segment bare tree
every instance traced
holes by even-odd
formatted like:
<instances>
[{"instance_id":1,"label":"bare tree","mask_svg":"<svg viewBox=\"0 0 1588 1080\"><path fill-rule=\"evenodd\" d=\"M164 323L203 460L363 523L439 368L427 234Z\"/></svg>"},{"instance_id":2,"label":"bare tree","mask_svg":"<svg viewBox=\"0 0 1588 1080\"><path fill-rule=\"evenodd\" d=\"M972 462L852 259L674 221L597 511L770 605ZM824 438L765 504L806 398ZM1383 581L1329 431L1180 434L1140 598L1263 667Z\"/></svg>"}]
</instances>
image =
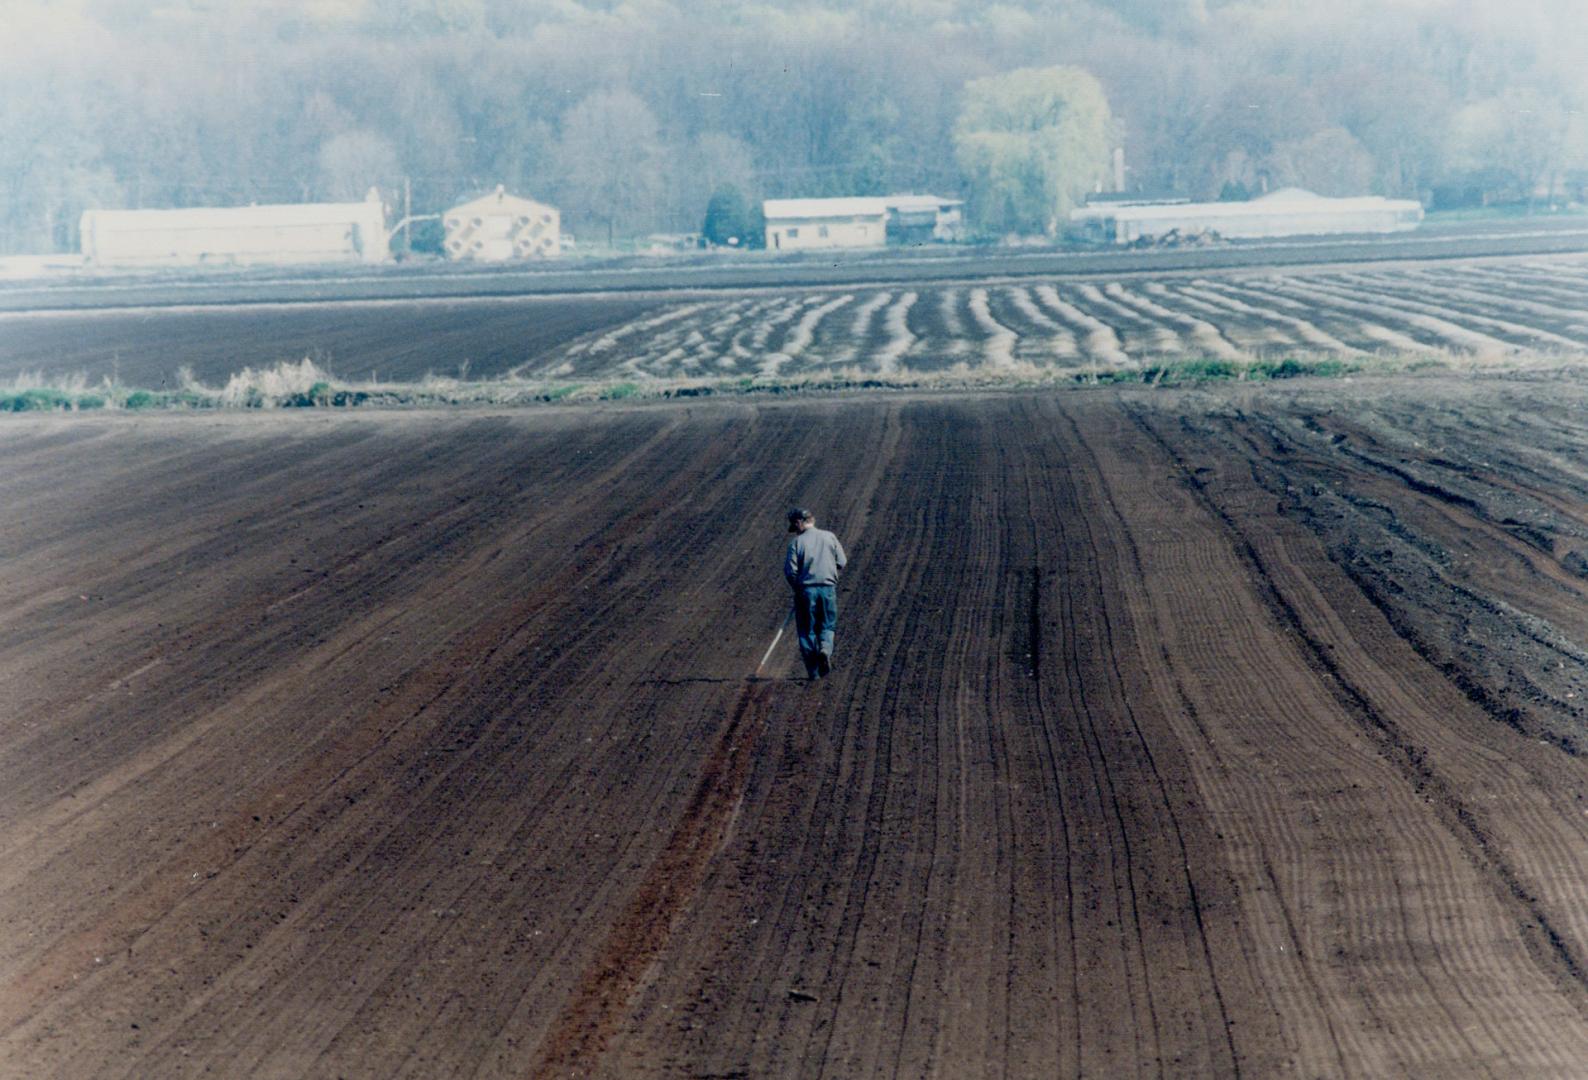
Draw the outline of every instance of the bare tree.
<instances>
[{"instance_id":1,"label":"bare tree","mask_svg":"<svg viewBox=\"0 0 1588 1080\"><path fill-rule=\"evenodd\" d=\"M388 139L367 130L356 130L333 136L323 143L318 154L319 176L318 190L322 197L338 200L355 200L363 197L372 186L393 185L402 172L395 150Z\"/></svg>"},{"instance_id":2,"label":"bare tree","mask_svg":"<svg viewBox=\"0 0 1588 1080\"><path fill-rule=\"evenodd\" d=\"M756 199L755 167L750 147L739 138L720 132L705 132L670 157L666 196L667 218L671 227L681 230L692 230L699 227L713 194L730 188L746 199Z\"/></svg>"},{"instance_id":3,"label":"bare tree","mask_svg":"<svg viewBox=\"0 0 1588 1080\"><path fill-rule=\"evenodd\" d=\"M1571 153L1569 139L1575 130L1568 111L1560 102L1532 88L1523 86L1461 108L1451 120L1449 149L1450 163L1455 169L1504 176L1513 189L1505 194L1531 202L1542 191L1550 195Z\"/></svg>"},{"instance_id":4,"label":"bare tree","mask_svg":"<svg viewBox=\"0 0 1588 1080\"><path fill-rule=\"evenodd\" d=\"M1322 129L1303 138L1284 141L1274 147L1267 160L1267 170L1276 185L1302 187L1327 196L1351 196L1369 193L1375 166L1372 158L1356 137L1341 127L1335 126Z\"/></svg>"},{"instance_id":5,"label":"bare tree","mask_svg":"<svg viewBox=\"0 0 1588 1080\"><path fill-rule=\"evenodd\" d=\"M151 208L360 196L369 182L411 178L415 210L435 211L500 182L561 205L571 226L616 235L697 226L711 192L731 182L753 198L915 190L971 195L981 217L1042 231L1099 173L1089 158L1043 195L1053 176L991 115L966 127L967 87L1005 71L1079 65L1099 78L1113 126L1108 149L1124 141L1129 189L1197 197L1292 182L1326 190L1429 196L1442 186L1481 186L1491 198L1525 198L1588 176L1588 85L1580 61L1588 32L1543 3L1412 5L1321 4L1292 0L1068 0L1064 1L865 0L855 3L722 5L700 0L418 0L267 3L3 0L0 81L0 252L68 243L76 209L93 201Z\"/></svg>"},{"instance_id":6,"label":"bare tree","mask_svg":"<svg viewBox=\"0 0 1588 1080\"><path fill-rule=\"evenodd\" d=\"M565 215L571 212L604 224L609 244L619 235L630 236L655 226L666 162L656 119L644 102L627 89L594 93L569 110L563 118L556 156L562 205Z\"/></svg>"}]
</instances>

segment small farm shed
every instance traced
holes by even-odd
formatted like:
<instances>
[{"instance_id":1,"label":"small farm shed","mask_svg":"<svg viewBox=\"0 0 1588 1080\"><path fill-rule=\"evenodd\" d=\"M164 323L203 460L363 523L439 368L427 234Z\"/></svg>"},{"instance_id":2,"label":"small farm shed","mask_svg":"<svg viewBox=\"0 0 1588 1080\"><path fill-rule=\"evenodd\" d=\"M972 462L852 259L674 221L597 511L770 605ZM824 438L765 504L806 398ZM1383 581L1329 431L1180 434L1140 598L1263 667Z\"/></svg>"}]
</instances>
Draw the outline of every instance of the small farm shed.
<instances>
[{"instance_id":1,"label":"small farm shed","mask_svg":"<svg viewBox=\"0 0 1588 1080\"><path fill-rule=\"evenodd\" d=\"M885 200L888 209L887 236L889 242L904 245L922 245L932 243L955 242L961 239L963 226L963 201L928 195L901 194L888 196Z\"/></svg>"},{"instance_id":2,"label":"small farm shed","mask_svg":"<svg viewBox=\"0 0 1588 1080\"><path fill-rule=\"evenodd\" d=\"M334 262L380 263L390 256L384 209L377 191L373 187L364 202L150 210L87 210L80 219L81 252L91 265L116 266L196 265L210 263L238 265Z\"/></svg>"},{"instance_id":3,"label":"small farm shed","mask_svg":"<svg viewBox=\"0 0 1588 1080\"><path fill-rule=\"evenodd\" d=\"M763 207L766 223L766 246L768 250L877 247L885 245L888 214L887 200L879 197L844 197L834 198L765 200Z\"/></svg>"},{"instance_id":4,"label":"small farm shed","mask_svg":"<svg viewBox=\"0 0 1588 1080\"><path fill-rule=\"evenodd\" d=\"M556 208L525 198L507 194L499 184L493 193L458 205L446 212L443 219L445 233L444 248L448 257L456 260L503 261L517 258L550 257L559 254L561 248L560 213Z\"/></svg>"},{"instance_id":5,"label":"small farm shed","mask_svg":"<svg viewBox=\"0 0 1588 1080\"><path fill-rule=\"evenodd\" d=\"M1309 235L1385 233L1414 230L1424 217L1421 204L1414 200L1395 200L1377 196L1329 198L1298 188L1284 188L1250 201L1198 203L1186 202L1107 202L1083 206L1070 212L1071 226L1083 237L1101 242L1126 243L1178 231L1183 234L1211 231L1225 238L1258 238Z\"/></svg>"}]
</instances>

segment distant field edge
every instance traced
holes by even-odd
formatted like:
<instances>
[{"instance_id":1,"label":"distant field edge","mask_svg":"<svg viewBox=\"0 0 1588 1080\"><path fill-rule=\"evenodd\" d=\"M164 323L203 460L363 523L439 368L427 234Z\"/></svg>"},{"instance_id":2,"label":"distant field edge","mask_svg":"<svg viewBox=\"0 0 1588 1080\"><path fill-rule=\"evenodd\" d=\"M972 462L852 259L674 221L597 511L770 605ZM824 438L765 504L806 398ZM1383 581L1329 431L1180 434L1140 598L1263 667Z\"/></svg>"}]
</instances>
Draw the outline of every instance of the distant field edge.
<instances>
[{"instance_id":1,"label":"distant field edge","mask_svg":"<svg viewBox=\"0 0 1588 1080\"><path fill-rule=\"evenodd\" d=\"M1562 227L1548 230L1242 243L1214 247L1161 250L973 250L917 257L840 254L827 259L723 264L695 261L587 269L544 268L479 271L439 265L371 271L364 268L302 270L286 277L280 272L151 275L131 272L92 279L36 279L0 286L0 312L91 310L101 308L308 303L667 292L687 292L955 282L986 279L1065 278L1115 274L1231 271L1343 264L1588 254L1588 227Z\"/></svg>"}]
</instances>

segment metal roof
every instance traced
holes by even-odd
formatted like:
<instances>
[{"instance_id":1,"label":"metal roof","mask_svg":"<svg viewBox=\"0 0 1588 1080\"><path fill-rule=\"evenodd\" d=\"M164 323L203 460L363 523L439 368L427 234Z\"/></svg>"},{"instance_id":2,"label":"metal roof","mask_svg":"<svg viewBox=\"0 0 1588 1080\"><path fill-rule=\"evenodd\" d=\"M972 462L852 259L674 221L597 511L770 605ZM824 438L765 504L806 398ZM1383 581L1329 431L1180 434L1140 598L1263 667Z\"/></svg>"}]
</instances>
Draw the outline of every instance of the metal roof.
<instances>
[{"instance_id":1,"label":"metal roof","mask_svg":"<svg viewBox=\"0 0 1588 1080\"><path fill-rule=\"evenodd\" d=\"M381 216L383 210L379 201L261 205L227 208L209 207L174 209L86 210L84 217L105 228L180 229L230 228L240 226L266 227L280 225L330 224Z\"/></svg>"},{"instance_id":2,"label":"metal roof","mask_svg":"<svg viewBox=\"0 0 1588 1080\"><path fill-rule=\"evenodd\" d=\"M450 215L460 213L476 213L496 211L515 213L522 211L555 211L554 207L527 198L506 194L504 186L498 185L494 192L463 202L452 207L446 212Z\"/></svg>"},{"instance_id":3,"label":"metal roof","mask_svg":"<svg viewBox=\"0 0 1588 1080\"><path fill-rule=\"evenodd\" d=\"M1421 204L1414 200L1392 200L1382 196L1324 197L1296 187L1278 190L1249 201L1137 205L1103 204L1080 207L1071 211L1071 221L1084 221L1105 218L1138 221L1184 218L1189 215L1205 218L1239 219L1289 213L1344 215L1366 211L1421 210Z\"/></svg>"},{"instance_id":4,"label":"metal roof","mask_svg":"<svg viewBox=\"0 0 1588 1080\"><path fill-rule=\"evenodd\" d=\"M884 200L889 209L904 212L938 210L962 206L963 200L946 198L930 195L898 194L887 196Z\"/></svg>"},{"instance_id":5,"label":"metal roof","mask_svg":"<svg viewBox=\"0 0 1588 1080\"><path fill-rule=\"evenodd\" d=\"M881 217L886 215L889 201L880 197L840 197L836 198L792 199L766 199L762 207L767 220L792 218L803 219L820 218Z\"/></svg>"}]
</instances>

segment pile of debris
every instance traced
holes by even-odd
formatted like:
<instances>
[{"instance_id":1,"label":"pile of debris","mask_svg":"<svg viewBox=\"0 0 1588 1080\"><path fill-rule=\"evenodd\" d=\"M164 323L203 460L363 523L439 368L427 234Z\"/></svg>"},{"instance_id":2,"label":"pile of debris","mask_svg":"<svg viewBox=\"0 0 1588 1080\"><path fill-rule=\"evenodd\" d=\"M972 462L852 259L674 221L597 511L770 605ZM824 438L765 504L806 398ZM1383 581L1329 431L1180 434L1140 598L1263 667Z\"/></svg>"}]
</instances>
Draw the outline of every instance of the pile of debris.
<instances>
[{"instance_id":1,"label":"pile of debris","mask_svg":"<svg viewBox=\"0 0 1588 1080\"><path fill-rule=\"evenodd\" d=\"M1131 242L1130 247L1139 249L1148 248L1206 247L1222 243L1223 239L1217 231L1207 228L1189 231L1184 231L1177 227L1161 234L1142 236Z\"/></svg>"}]
</instances>

